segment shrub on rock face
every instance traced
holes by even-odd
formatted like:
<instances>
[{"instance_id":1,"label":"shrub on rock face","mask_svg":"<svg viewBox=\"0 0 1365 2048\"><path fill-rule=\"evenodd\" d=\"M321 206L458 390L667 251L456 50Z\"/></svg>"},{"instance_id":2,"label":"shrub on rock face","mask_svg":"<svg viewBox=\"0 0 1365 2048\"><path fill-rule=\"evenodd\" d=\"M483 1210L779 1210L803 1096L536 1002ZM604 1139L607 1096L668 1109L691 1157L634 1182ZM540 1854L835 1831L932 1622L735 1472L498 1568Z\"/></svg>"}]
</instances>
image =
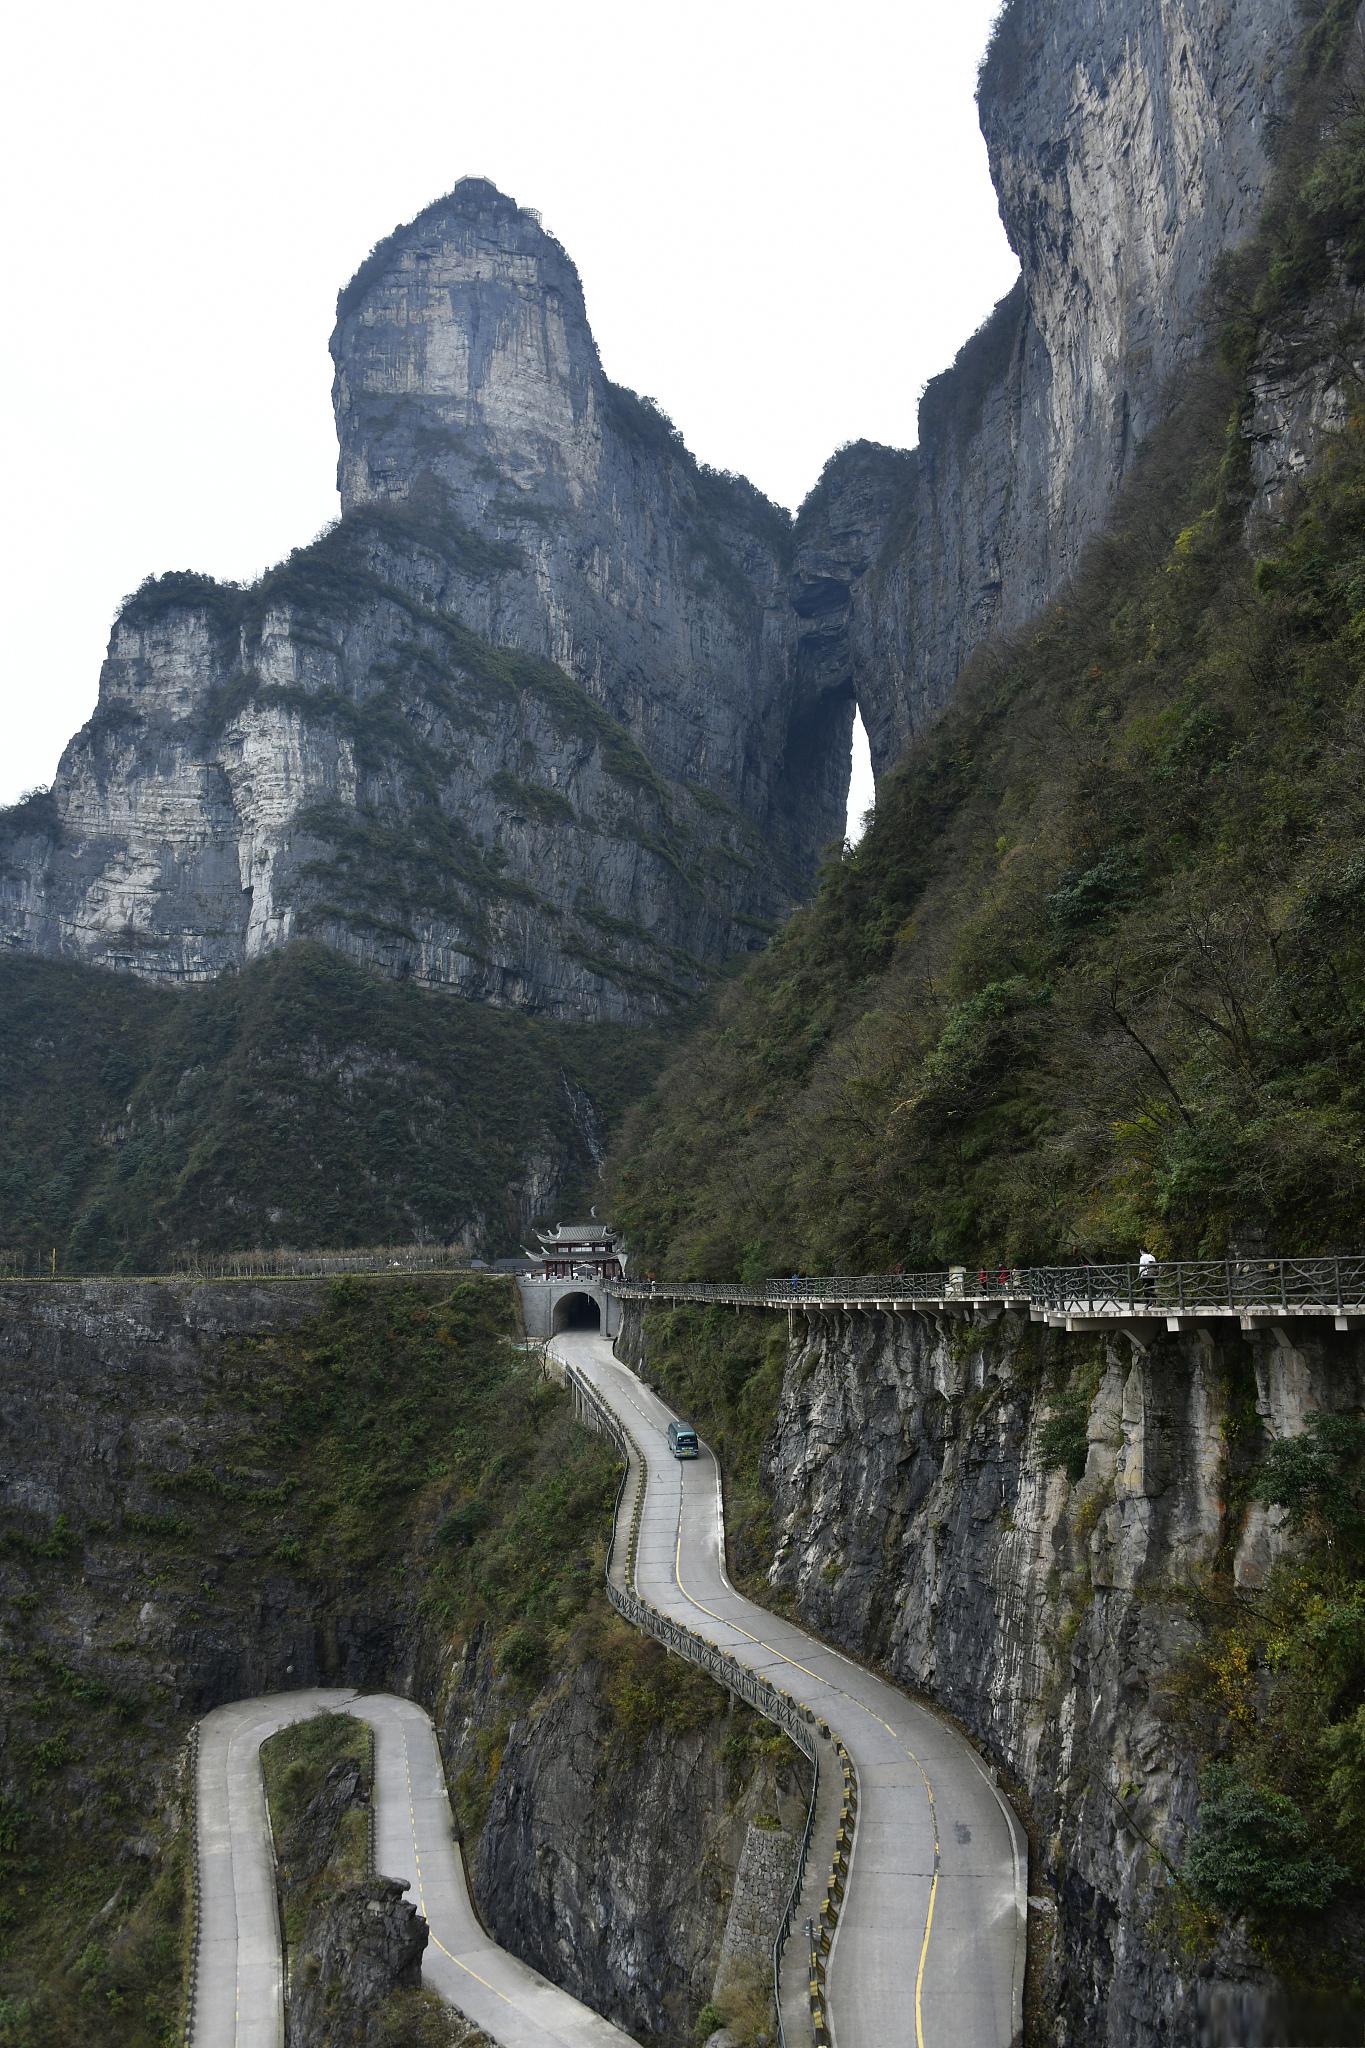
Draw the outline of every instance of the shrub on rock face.
<instances>
[{"instance_id":1,"label":"shrub on rock face","mask_svg":"<svg viewBox=\"0 0 1365 2048\"><path fill-rule=\"evenodd\" d=\"M1323 1537L1345 1557L1365 1560L1365 1418L1358 1415L1311 1413L1301 1434L1272 1444L1256 1481L1258 1498L1285 1509L1290 1529Z\"/></svg>"},{"instance_id":2,"label":"shrub on rock face","mask_svg":"<svg viewBox=\"0 0 1365 2048\"><path fill-rule=\"evenodd\" d=\"M1184 1877L1200 1901L1227 1911L1266 1914L1283 1912L1318 1913L1329 1904L1347 1878L1347 1871L1332 1857L1313 1847L1308 1823L1294 1802L1282 1794L1263 1791L1239 1778L1229 1766L1216 1763L1206 1774L1197 1830L1185 1860Z\"/></svg>"}]
</instances>

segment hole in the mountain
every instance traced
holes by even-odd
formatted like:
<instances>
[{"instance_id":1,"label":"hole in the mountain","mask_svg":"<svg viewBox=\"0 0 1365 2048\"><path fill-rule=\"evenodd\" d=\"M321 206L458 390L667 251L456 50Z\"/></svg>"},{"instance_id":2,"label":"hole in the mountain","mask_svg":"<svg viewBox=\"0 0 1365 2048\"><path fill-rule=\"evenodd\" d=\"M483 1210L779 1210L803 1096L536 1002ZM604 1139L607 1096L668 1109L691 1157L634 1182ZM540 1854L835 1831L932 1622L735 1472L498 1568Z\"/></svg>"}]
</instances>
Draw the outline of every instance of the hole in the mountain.
<instances>
[{"instance_id":1,"label":"hole in the mountain","mask_svg":"<svg viewBox=\"0 0 1365 2048\"><path fill-rule=\"evenodd\" d=\"M875 788L868 737L860 709L856 708L852 734L852 760L847 809L846 839L855 846L862 838L875 803Z\"/></svg>"}]
</instances>

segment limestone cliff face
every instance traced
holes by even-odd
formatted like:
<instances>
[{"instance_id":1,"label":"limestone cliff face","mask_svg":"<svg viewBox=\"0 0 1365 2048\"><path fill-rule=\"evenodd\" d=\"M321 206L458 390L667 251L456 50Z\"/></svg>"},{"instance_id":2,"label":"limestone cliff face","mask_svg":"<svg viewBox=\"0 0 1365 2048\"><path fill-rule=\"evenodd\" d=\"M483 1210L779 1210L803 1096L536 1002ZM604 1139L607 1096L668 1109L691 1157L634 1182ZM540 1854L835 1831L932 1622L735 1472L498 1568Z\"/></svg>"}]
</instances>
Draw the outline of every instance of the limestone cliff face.
<instances>
[{"instance_id":1,"label":"limestone cliff face","mask_svg":"<svg viewBox=\"0 0 1365 2048\"><path fill-rule=\"evenodd\" d=\"M115 621L95 718L67 748L49 804L4 820L0 918L8 942L174 979L206 978L307 932L381 967L486 999L566 1016L634 1018L664 1010L724 957L752 946L809 882L820 847L842 828L842 786L825 725L807 734L794 699L785 588L790 522L747 484L699 469L661 415L604 378L571 263L534 217L480 181L467 181L374 253L341 298L334 342L342 524L245 591L178 574L145 586ZM852 722L847 698L832 707L835 758Z\"/></svg>"},{"instance_id":2,"label":"limestone cliff face","mask_svg":"<svg viewBox=\"0 0 1365 2048\"><path fill-rule=\"evenodd\" d=\"M1267 145L1302 20L1297 0L1110 0L1096 8L1010 0L983 69L979 104L1003 221L1021 267L1020 283L922 400L918 449L892 467L885 452L860 443L836 456L801 516L797 592L825 583L823 645L803 635L802 656L832 686L841 670L862 705L878 772L890 766L912 732L943 705L965 660L991 633L1023 624L1063 584L1101 524L1138 445L1157 419L1163 386L1200 345L1202 300L1219 257L1253 229L1267 183ZM840 616L844 637L832 675L827 658L830 621Z\"/></svg>"},{"instance_id":3,"label":"limestone cliff face","mask_svg":"<svg viewBox=\"0 0 1365 2048\"><path fill-rule=\"evenodd\" d=\"M146 585L115 621L95 718L67 748L50 801L0 817L0 939L166 978L207 978L306 931L389 972L559 1016L637 1018L666 1010L809 891L820 851L842 831L853 701L861 704L880 773L947 698L965 659L994 632L1021 624L1060 587L1099 528L1172 376L1201 344L1201 303L1218 258L1255 225L1301 17L1298 0L1009 1L982 73L981 114L1003 218L1021 265L1020 283L924 397L912 454L858 444L834 457L796 525L742 480L698 467L661 414L605 378L572 262L537 219L482 180L466 180L375 249L341 296L332 346L343 522L245 592L180 574ZM1290 363L1267 363L1252 437L1264 492L1295 469L1342 397Z\"/></svg>"},{"instance_id":4,"label":"limestone cliff face","mask_svg":"<svg viewBox=\"0 0 1365 2048\"><path fill-rule=\"evenodd\" d=\"M662 414L604 377L573 263L533 215L478 181L469 181L376 249L341 298L332 345L343 510L405 503L416 476L433 483L458 519L514 557L471 622L495 640L542 654L580 680L629 730L658 770L726 796L800 866L812 850L810 823L792 818L802 776L824 768L793 753L786 574L790 552L789 520L743 480L698 468ZM842 822L840 785L815 819L816 830L835 831Z\"/></svg>"},{"instance_id":5,"label":"limestone cliff face","mask_svg":"<svg viewBox=\"0 0 1365 2048\"><path fill-rule=\"evenodd\" d=\"M1230 1550L1237 1587L1258 1586L1286 1541L1277 1512L1229 1508L1229 1452L1252 1409L1266 1440L1297 1434L1310 1410L1357 1411L1365 1397L1365 1363L1356 1337L1164 1335L1152 1342L1048 1333L1011 1316L976 1331L909 1316L819 1316L797 1325L766 1460L775 1535L770 1581L819 1634L880 1665L957 1716L1012 1778L1034 1835L1033 1888L1054 1888L1040 1915L1057 1933L1043 1991L1059 2043L1139 2048L1198 2040L1237 2048L1341 2034L1307 2027L1253 1953L1230 1940L1198 1965L1182 1958L1164 1907L1167 1857L1178 1866L1197 1801L1195 1764L1169 1711L1168 1684L1197 1632L1184 1591ZM1073 1485L1040 1443L1055 1385L1087 1372L1093 1386L1085 1477ZM622 1343L649 1352L635 1314Z\"/></svg>"}]
</instances>

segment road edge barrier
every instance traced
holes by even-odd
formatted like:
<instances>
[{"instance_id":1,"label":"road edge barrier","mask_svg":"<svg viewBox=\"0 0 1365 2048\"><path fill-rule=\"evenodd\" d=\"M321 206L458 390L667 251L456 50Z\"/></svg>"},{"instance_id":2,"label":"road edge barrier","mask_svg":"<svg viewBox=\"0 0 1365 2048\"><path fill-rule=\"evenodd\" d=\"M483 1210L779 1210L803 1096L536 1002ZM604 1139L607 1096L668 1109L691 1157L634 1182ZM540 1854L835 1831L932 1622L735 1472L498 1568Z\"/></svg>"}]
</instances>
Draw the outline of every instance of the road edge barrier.
<instances>
[{"instance_id":1,"label":"road edge barrier","mask_svg":"<svg viewBox=\"0 0 1365 2048\"><path fill-rule=\"evenodd\" d=\"M807 1992L814 2048L830 2048L825 1982L825 1963L847 1880L857 1813L857 1777L848 1752L833 1737L828 1725L786 1693L768 1683L706 1639L650 1605L634 1591L635 1561L647 1483L647 1464L633 1436L597 1390L571 1364L566 1366L566 1382L576 1398L580 1419L614 1441L626 1461L617 1490L605 1570L607 1595L612 1606L628 1622L708 1673L718 1683L783 1730L812 1763L813 1780L797 1869L773 1946L773 1992L780 2048L791 2048L782 2018L780 1977L784 1955L797 1914L809 1860L820 1787L821 1745L833 1746L845 1773L845 1795L831 1873L819 1921L828 1931L817 1980L813 1944ZM637 1476L626 1547L623 1586L616 1583L612 1575L620 1510L633 1471ZM825 1915L837 1884L837 1902L827 1923Z\"/></svg>"},{"instance_id":2,"label":"road edge barrier","mask_svg":"<svg viewBox=\"0 0 1365 2048\"><path fill-rule=\"evenodd\" d=\"M843 1783L838 1826L830 1872L818 1918L808 1922L809 1946L809 1997L816 2048L830 2048L831 2038L826 2007L826 1985L828 1962L849 1879L859 1804L859 1788L856 1767L845 1745L837 1737L832 1740L840 1764Z\"/></svg>"},{"instance_id":3,"label":"road edge barrier","mask_svg":"<svg viewBox=\"0 0 1365 2048\"><path fill-rule=\"evenodd\" d=\"M187 1745L190 1813L189 1846L191 1935L187 1977L183 2040L186 2048L192 2044L195 2026L199 1961L202 1925L202 1892L199 1867L200 1838L199 1833L198 1763L200 1739L200 1724L196 1722L190 1732Z\"/></svg>"},{"instance_id":4,"label":"road edge barrier","mask_svg":"<svg viewBox=\"0 0 1365 2048\"><path fill-rule=\"evenodd\" d=\"M354 1714L351 1719L358 1719L366 1734L367 1802L367 1816L366 1875L371 1878L377 1876L376 1826L376 1814L378 1783L377 1772L377 1739L373 1724Z\"/></svg>"}]
</instances>

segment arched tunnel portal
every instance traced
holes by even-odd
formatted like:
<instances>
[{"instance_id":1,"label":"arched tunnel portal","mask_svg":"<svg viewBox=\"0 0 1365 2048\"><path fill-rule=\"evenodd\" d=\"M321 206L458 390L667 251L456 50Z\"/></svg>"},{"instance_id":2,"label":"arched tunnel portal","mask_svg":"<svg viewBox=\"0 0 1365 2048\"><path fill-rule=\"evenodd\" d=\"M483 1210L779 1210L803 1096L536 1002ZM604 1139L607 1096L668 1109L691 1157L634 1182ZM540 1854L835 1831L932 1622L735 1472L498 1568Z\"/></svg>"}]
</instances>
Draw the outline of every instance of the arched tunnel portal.
<instances>
[{"instance_id":1,"label":"arched tunnel portal","mask_svg":"<svg viewBox=\"0 0 1365 2048\"><path fill-rule=\"evenodd\" d=\"M601 1331L602 1326L602 1312L599 1300L591 1293L584 1291L571 1291L563 1294L554 1304L552 1329L554 1335L569 1330Z\"/></svg>"}]
</instances>

